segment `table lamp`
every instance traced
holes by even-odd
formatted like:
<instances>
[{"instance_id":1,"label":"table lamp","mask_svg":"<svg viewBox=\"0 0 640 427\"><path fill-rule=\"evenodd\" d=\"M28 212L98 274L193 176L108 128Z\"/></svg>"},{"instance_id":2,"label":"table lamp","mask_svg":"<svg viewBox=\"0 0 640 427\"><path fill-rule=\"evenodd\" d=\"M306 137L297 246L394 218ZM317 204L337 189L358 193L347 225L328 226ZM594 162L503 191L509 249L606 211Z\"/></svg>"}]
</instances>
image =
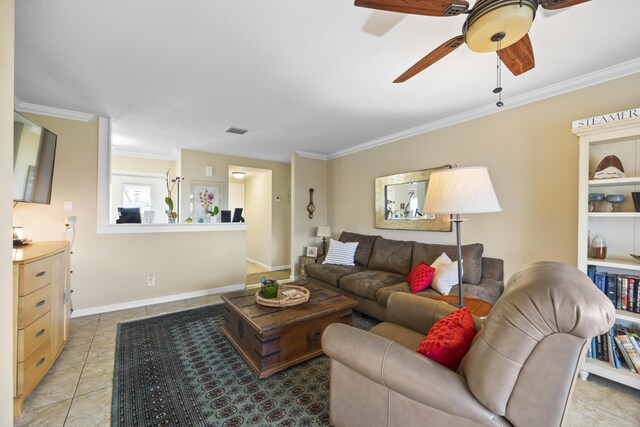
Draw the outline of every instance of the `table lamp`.
<instances>
[{"instance_id":1,"label":"table lamp","mask_svg":"<svg viewBox=\"0 0 640 427\"><path fill-rule=\"evenodd\" d=\"M502 210L495 194L488 171L486 167L480 166L476 167L460 167L433 172L430 175L424 207L424 213L443 214L453 214L452 220L456 225L459 297L459 307L464 306L462 282L462 260L460 223L464 220L460 218L460 214L497 212Z\"/></svg>"},{"instance_id":2,"label":"table lamp","mask_svg":"<svg viewBox=\"0 0 640 427\"><path fill-rule=\"evenodd\" d=\"M327 245L326 238L331 236L330 226L318 226L317 235L317 237L322 237L322 256L326 255L327 251Z\"/></svg>"}]
</instances>

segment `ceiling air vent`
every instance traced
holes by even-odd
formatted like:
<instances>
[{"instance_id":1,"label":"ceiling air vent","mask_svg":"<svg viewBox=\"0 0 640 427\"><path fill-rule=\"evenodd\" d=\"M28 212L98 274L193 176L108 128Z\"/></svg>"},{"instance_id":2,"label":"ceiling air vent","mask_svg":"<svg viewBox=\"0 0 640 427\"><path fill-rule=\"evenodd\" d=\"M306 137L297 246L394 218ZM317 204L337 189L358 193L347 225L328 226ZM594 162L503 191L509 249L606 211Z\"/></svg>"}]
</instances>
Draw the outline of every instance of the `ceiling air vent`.
<instances>
[{"instance_id":1,"label":"ceiling air vent","mask_svg":"<svg viewBox=\"0 0 640 427\"><path fill-rule=\"evenodd\" d=\"M230 127L225 131L228 133L230 133L242 135L248 132L248 130L234 127Z\"/></svg>"}]
</instances>

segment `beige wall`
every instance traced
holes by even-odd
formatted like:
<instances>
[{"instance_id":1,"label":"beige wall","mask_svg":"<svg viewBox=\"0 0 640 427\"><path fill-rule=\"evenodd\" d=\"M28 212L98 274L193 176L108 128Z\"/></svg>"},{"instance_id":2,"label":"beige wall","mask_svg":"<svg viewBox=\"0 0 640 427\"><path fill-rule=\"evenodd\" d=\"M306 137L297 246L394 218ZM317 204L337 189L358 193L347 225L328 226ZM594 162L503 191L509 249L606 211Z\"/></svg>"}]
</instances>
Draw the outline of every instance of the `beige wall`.
<instances>
[{"instance_id":1,"label":"beige wall","mask_svg":"<svg viewBox=\"0 0 640 427\"><path fill-rule=\"evenodd\" d=\"M280 196L281 201L272 203L272 243L272 266L289 265L290 251L290 209L288 198L291 176L291 168L289 164L248 158L222 155L183 149L181 153L180 162L181 174L186 180L183 190L187 194L190 180L218 182L224 183L224 203L226 208L228 200L229 165L272 170L272 197ZM208 164L213 166L213 177L205 177L205 168ZM188 201L185 196L182 203L182 209L188 216Z\"/></svg>"},{"instance_id":2,"label":"beige wall","mask_svg":"<svg viewBox=\"0 0 640 427\"><path fill-rule=\"evenodd\" d=\"M12 192L13 126L14 79L14 0L0 0L0 231L0 284L0 349L0 416L0 426L11 426L13 422L13 350L14 346L13 337L13 296L12 273L12 248L10 244L10 237L12 222Z\"/></svg>"},{"instance_id":3,"label":"beige wall","mask_svg":"<svg viewBox=\"0 0 640 427\"><path fill-rule=\"evenodd\" d=\"M144 158L138 157L132 157L117 155L112 155L111 160L111 167L112 171L129 171L145 173L160 173L164 174L169 169L171 169L171 178L175 177L178 173L176 170L176 161Z\"/></svg>"},{"instance_id":4,"label":"beige wall","mask_svg":"<svg viewBox=\"0 0 640 427\"><path fill-rule=\"evenodd\" d=\"M175 233L123 234L96 234L98 126L96 118L88 123L29 114L30 118L58 135L58 141L51 205L19 204L14 210L15 223L24 226L26 235L33 240L60 240L63 234L63 218L69 214L77 215L76 237L71 261L74 308L81 309L245 283L246 231ZM64 200L73 200L73 212L64 212ZM147 287L148 274L155 274L156 287Z\"/></svg>"},{"instance_id":5,"label":"beige wall","mask_svg":"<svg viewBox=\"0 0 640 427\"><path fill-rule=\"evenodd\" d=\"M506 277L526 263L538 260L556 260L576 265L577 252L578 139L569 131L573 120L640 106L640 74L631 76L541 101L347 156L329 161L329 219L334 235L343 230L382 235L389 238L424 242L455 243L455 233L383 230L375 229L374 204L374 177L382 176L460 162L462 166L484 165L488 167L503 211L498 213L469 215L462 227L462 243L482 242L485 246L485 255L504 259Z\"/></svg>"},{"instance_id":6,"label":"beige wall","mask_svg":"<svg viewBox=\"0 0 640 427\"><path fill-rule=\"evenodd\" d=\"M295 152L292 156L292 168L294 172L294 181L292 185L293 202L292 217L292 233L293 237L291 252L292 259L295 264L295 275L300 275L299 257L306 254L306 246L317 246L320 254L321 239L316 237L318 226L329 225L327 216L329 199L328 194L327 161L301 157ZM314 188L313 199L316 210L311 220L307 208L309 201L309 188ZM332 228L332 233L337 237L336 231Z\"/></svg>"},{"instance_id":7,"label":"beige wall","mask_svg":"<svg viewBox=\"0 0 640 427\"><path fill-rule=\"evenodd\" d=\"M247 233L247 257L264 265L271 267L277 266L272 263L272 219L271 205L272 203L272 171L266 171L251 176L245 179L245 211L243 215L249 226Z\"/></svg>"}]
</instances>

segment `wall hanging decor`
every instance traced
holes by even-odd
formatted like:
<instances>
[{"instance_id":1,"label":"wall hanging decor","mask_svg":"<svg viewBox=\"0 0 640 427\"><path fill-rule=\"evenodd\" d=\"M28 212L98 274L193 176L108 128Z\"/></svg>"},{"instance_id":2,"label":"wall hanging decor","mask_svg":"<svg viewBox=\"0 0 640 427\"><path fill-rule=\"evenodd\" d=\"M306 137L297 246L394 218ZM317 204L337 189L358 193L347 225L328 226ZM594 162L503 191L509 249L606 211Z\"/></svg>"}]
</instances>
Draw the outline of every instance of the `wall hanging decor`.
<instances>
[{"instance_id":1,"label":"wall hanging decor","mask_svg":"<svg viewBox=\"0 0 640 427\"><path fill-rule=\"evenodd\" d=\"M307 211L309 212L309 218L312 219L315 210L315 206L313 202L313 195L314 189L312 188L309 189L310 197L310 201L307 207Z\"/></svg>"}]
</instances>

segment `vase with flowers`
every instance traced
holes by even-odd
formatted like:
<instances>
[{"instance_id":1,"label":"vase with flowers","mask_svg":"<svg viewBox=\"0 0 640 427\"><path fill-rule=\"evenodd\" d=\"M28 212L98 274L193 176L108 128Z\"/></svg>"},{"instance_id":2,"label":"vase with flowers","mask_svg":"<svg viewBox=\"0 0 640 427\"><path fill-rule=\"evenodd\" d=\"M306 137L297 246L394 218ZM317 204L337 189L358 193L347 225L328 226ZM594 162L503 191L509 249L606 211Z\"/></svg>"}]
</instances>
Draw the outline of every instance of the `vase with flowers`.
<instances>
[{"instance_id":1,"label":"vase with flowers","mask_svg":"<svg viewBox=\"0 0 640 427\"><path fill-rule=\"evenodd\" d=\"M219 212L219 209L217 205L213 205L215 198L215 194L206 190L204 192L200 192L200 202L205 212L208 217L209 222L211 222Z\"/></svg>"},{"instance_id":2,"label":"vase with flowers","mask_svg":"<svg viewBox=\"0 0 640 427\"><path fill-rule=\"evenodd\" d=\"M177 199L179 204L180 192L180 185L184 178L185 177L176 176L170 179L170 173L171 169L168 169L165 174L166 178L167 195L165 198L165 202L168 208L164 211L166 212L169 223L176 223L178 220L178 215L176 211L174 211L174 202L172 196L173 190L177 188Z\"/></svg>"}]
</instances>

